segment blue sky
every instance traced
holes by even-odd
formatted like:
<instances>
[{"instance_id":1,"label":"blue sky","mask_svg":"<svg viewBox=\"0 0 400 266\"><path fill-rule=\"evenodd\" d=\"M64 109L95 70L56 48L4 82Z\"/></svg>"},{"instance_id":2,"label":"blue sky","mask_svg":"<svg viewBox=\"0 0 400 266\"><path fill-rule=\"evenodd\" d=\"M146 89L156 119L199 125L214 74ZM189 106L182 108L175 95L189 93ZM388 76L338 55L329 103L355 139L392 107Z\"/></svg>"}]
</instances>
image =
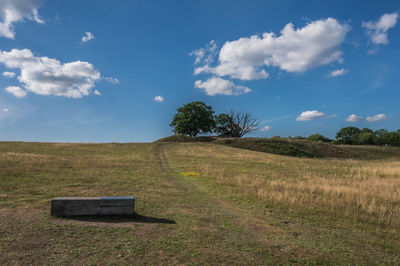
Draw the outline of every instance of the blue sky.
<instances>
[{"instance_id":1,"label":"blue sky","mask_svg":"<svg viewBox=\"0 0 400 266\"><path fill-rule=\"evenodd\" d=\"M317 132L332 138L341 127L350 126L395 130L400 129L400 65L400 26L398 22L400 1L154 1L0 0L0 140L87 142L138 142L151 141L172 134L169 124L178 107L192 101L203 101L219 113L231 110L252 112L262 122L259 129L250 136L256 137L287 136L307 136Z\"/></svg>"}]
</instances>

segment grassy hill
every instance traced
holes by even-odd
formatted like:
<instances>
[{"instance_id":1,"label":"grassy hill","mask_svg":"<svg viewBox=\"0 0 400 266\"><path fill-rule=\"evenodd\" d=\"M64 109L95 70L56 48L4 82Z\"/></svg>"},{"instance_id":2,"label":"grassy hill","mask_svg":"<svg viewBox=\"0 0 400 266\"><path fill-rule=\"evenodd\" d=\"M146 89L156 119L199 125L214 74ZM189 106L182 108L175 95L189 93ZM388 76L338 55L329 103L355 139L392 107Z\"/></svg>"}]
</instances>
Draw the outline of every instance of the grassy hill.
<instances>
[{"instance_id":1,"label":"grassy hill","mask_svg":"<svg viewBox=\"0 0 400 266\"><path fill-rule=\"evenodd\" d=\"M80 144L0 142L0 264L219 264L398 264L400 260L400 148L331 146L294 141L267 142L261 139L234 140L202 138L193 143L191 139L139 144ZM50 217L50 199L57 196L125 196L136 195L136 218L119 217L62 219ZM291 155L295 156L276 155L269 152ZM331 160L338 156L341 160Z\"/></svg>"},{"instance_id":2,"label":"grassy hill","mask_svg":"<svg viewBox=\"0 0 400 266\"><path fill-rule=\"evenodd\" d=\"M216 144L221 144L242 149L282 155L310 158L337 158L374 159L396 157L400 158L400 149L396 147L391 147L344 145L337 145L329 143L310 141L302 139L266 138L230 138L208 137L191 137L183 135L174 135L155 141L158 142L191 142L195 143L200 142L208 142Z\"/></svg>"}]
</instances>

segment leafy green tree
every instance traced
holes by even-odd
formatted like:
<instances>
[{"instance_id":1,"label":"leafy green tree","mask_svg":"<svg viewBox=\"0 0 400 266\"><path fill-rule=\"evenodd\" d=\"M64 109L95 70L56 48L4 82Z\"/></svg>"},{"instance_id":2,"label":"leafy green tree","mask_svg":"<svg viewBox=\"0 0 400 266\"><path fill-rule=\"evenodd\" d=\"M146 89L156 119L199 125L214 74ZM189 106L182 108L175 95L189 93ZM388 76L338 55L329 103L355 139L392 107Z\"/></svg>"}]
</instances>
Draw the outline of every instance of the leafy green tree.
<instances>
[{"instance_id":1,"label":"leafy green tree","mask_svg":"<svg viewBox=\"0 0 400 266\"><path fill-rule=\"evenodd\" d=\"M396 146L400 146L400 128L399 130L392 132L391 145Z\"/></svg>"},{"instance_id":2,"label":"leafy green tree","mask_svg":"<svg viewBox=\"0 0 400 266\"><path fill-rule=\"evenodd\" d=\"M375 131L374 132L374 133L377 139L376 142L379 145L388 145L389 143L388 137L389 131L386 129L380 129Z\"/></svg>"},{"instance_id":3,"label":"leafy green tree","mask_svg":"<svg viewBox=\"0 0 400 266\"><path fill-rule=\"evenodd\" d=\"M178 109L170 125L175 128L173 130L175 134L183 134L191 136L195 136L200 133L206 133L211 132L214 127L215 123L214 118L214 112L211 106L207 106L205 103L197 101L186 104Z\"/></svg>"},{"instance_id":4,"label":"leafy green tree","mask_svg":"<svg viewBox=\"0 0 400 266\"><path fill-rule=\"evenodd\" d=\"M357 144L358 142L358 135L359 135L361 131L359 128L355 127L345 127L338 131L336 135L337 142L343 144Z\"/></svg>"},{"instance_id":5,"label":"leafy green tree","mask_svg":"<svg viewBox=\"0 0 400 266\"><path fill-rule=\"evenodd\" d=\"M361 128L361 133L373 133L375 132L371 129L367 128L363 128L362 130Z\"/></svg>"},{"instance_id":6,"label":"leafy green tree","mask_svg":"<svg viewBox=\"0 0 400 266\"><path fill-rule=\"evenodd\" d=\"M358 136L358 144L365 145L371 145L376 144L377 139L376 138L375 134L371 132L360 132L360 134Z\"/></svg>"},{"instance_id":7,"label":"leafy green tree","mask_svg":"<svg viewBox=\"0 0 400 266\"><path fill-rule=\"evenodd\" d=\"M368 128L363 128L358 135L358 137L357 144L364 145L372 145L377 143L377 139L373 130Z\"/></svg>"},{"instance_id":8,"label":"leafy green tree","mask_svg":"<svg viewBox=\"0 0 400 266\"><path fill-rule=\"evenodd\" d=\"M396 130L398 131L389 132L384 135L384 139L385 143L383 143L392 146L400 146L400 130Z\"/></svg>"}]
</instances>

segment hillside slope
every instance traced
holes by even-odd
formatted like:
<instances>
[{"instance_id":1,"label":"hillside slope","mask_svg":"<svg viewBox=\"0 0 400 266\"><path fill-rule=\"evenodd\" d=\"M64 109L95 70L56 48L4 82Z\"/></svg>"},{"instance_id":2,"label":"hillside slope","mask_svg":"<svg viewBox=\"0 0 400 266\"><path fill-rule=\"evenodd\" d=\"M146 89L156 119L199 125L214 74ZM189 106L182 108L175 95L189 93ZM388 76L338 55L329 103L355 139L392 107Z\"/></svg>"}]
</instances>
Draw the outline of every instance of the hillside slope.
<instances>
[{"instance_id":1,"label":"hillside slope","mask_svg":"<svg viewBox=\"0 0 400 266\"><path fill-rule=\"evenodd\" d=\"M329 143L310 141L300 139L250 138L230 138L208 137L191 137L183 135L175 135L157 140L156 143L163 142L190 142L195 143L199 142L220 144L242 149L289 156L311 158L340 158L369 159L389 158L394 157L400 158L400 148L396 147L387 147L358 145L337 145Z\"/></svg>"}]
</instances>

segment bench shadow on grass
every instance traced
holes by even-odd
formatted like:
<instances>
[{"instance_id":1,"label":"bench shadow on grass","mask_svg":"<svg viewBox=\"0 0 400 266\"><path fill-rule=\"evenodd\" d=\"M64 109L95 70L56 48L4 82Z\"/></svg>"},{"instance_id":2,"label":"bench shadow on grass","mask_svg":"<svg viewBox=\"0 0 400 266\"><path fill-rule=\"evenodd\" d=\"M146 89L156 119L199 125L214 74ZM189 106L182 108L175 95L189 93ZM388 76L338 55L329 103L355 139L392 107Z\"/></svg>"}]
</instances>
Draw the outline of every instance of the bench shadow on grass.
<instances>
[{"instance_id":1,"label":"bench shadow on grass","mask_svg":"<svg viewBox=\"0 0 400 266\"><path fill-rule=\"evenodd\" d=\"M64 217L64 218L72 220L91 222L113 223L125 223L129 222L136 223L148 223L169 224L176 224L175 220L146 216L137 213L133 216L80 216Z\"/></svg>"}]
</instances>

